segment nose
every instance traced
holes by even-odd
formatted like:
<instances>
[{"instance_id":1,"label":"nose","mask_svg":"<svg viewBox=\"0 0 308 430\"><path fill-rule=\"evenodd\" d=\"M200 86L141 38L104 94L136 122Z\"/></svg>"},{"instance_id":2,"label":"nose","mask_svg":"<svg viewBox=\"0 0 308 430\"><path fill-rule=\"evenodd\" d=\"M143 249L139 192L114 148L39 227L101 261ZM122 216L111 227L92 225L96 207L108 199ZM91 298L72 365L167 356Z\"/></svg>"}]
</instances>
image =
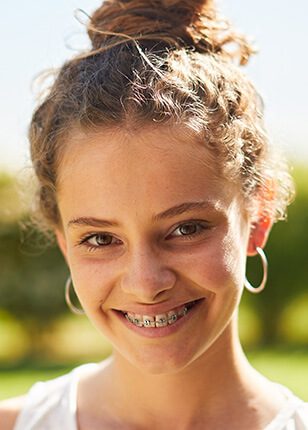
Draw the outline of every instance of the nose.
<instances>
[{"instance_id":1,"label":"nose","mask_svg":"<svg viewBox=\"0 0 308 430\"><path fill-rule=\"evenodd\" d=\"M154 303L161 299L164 292L170 289L175 285L176 279L176 275L174 271L165 264L160 253L150 248L144 249L144 248L131 252L129 260L122 276L121 283L122 291L135 297L135 299L144 303Z\"/></svg>"}]
</instances>

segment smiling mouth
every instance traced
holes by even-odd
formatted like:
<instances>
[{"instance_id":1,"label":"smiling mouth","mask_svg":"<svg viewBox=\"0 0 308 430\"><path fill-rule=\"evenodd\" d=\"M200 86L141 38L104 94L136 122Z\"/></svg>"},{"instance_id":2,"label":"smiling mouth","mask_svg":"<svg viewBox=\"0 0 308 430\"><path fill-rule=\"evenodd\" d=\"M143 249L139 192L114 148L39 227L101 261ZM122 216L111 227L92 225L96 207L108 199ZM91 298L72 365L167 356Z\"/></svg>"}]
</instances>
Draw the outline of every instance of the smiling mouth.
<instances>
[{"instance_id":1,"label":"smiling mouth","mask_svg":"<svg viewBox=\"0 0 308 430\"><path fill-rule=\"evenodd\" d=\"M165 327L169 324L173 324L179 319L185 316L189 311L191 309L196 305L196 301L192 301L178 308L171 310L166 313L159 314L154 316L134 314L135 313L121 311L122 313L129 322L139 327L156 328Z\"/></svg>"}]
</instances>

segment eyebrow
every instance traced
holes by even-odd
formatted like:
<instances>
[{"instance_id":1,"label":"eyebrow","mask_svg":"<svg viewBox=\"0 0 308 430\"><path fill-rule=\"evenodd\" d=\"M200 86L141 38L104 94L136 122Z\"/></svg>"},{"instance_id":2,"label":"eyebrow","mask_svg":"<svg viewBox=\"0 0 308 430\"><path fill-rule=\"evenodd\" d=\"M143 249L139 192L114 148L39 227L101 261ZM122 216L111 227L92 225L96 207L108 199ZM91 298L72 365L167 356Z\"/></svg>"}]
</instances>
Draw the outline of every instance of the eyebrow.
<instances>
[{"instance_id":1,"label":"eyebrow","mask_svg":"<svg viewBox=\"0 0 308 430\"><path fill-rule=\"evenodd\" d=\"M193 202L185 202L181 204L172 207L154 216L153 219L154 221L158 221L174 217L181 214L190 212L201 209L213 209L215 205L211 202L206 200L207 201ZM101 228L110 227L119 227L120 225L117 221L113 220L106 220L94 217L79 217L74 219L73 219L68 222L68 228L72 227L85 226L97 227Z\"/></svg>"},{"instance_id":2,"label":"eyebrow","mask_svg":"<svg viewBox=\"0 0 308 430\"><path fill-rule=\"evenodd\" d=\"M154 217L153 219L157 221L162 220L169 218L185 213L190 212L201 209L213 209L215 205L211 202L207 200L203 201L197 202L186 202L179 205L174 206L159 214L155 216Z\"/></svg>"},{"instance_id":3,"label":"eyebrow","mask_svg":"<svg viewBox=\"0 0 308 430\"><path fill-rule=\"evenodd\" d=\"M68 227L88 226L104 228L107 227L118 227L119 223L115 221L111 220L105 220L94 217L81 217L70 220L68 223Z\"/></svg>"}]
</instances>

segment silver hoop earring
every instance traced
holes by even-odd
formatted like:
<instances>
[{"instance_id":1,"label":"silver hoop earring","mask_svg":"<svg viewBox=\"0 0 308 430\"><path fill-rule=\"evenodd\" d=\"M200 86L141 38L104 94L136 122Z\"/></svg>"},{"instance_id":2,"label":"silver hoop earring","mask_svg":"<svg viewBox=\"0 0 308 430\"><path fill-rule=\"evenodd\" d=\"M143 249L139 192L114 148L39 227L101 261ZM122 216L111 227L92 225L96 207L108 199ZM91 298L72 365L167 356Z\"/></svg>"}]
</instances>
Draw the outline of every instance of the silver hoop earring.
<instances>
[{"instance_id":1,"label":"silver hoop earring","mask_svg":"<svg viewBox=\"0 0 308 430\"><path fill-rule=\"evenodd\" d=\"M74 306L71 301L70 296L70 287L72 283L72 280L71 275L69 275L65 285L65 299L67 304L71 311L77 314L83 314L86 312L82 309L79 309Z\"/></svg>"},{"instance_id":2,"label":"silver hoop earring","mask_svg":"<svg viewBox=\"0 0 308 430\"><path fill-rule=\"evenodd\" d=\"M268 271L268 264L266 256L264 252L261 248L257 247L255 249L259 255L261 259L263 266L263 278L261 284L257 287L253 287L246 278L244 283L245 287L249 292L253 293L257 293L261 292L264 288L267 281Z\"/></svg>"}]
</instances>

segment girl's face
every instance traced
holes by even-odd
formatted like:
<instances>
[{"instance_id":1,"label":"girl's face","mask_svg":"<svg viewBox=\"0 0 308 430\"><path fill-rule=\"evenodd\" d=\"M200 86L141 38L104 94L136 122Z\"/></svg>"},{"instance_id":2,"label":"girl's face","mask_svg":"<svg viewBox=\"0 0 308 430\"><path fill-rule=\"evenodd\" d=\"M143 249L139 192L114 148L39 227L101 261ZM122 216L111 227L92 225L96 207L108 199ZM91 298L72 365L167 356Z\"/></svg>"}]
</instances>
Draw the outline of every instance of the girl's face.
<instances>
[{"instance_id":1,"label":"girl's face","mask_svg":"<svg viewBox=\"0 0 308 430\"><path fill-rule=\"evenodd\" d=\"M198 358L205 357L209 347L229 344L244 281L246 256L250 233L250 224L241 199L239 187L218 175L206 149L182 133L158 125L156 129L145 128L133 133L111 131L89 136L76 136L63 156L59 169L58 198L62 227L57 233L59 243L71 270L74 286L83 307L91 321L115 345L116 353L140 368L152 373L165 373L182 369Z\"/></svg>"}]
</instances>

